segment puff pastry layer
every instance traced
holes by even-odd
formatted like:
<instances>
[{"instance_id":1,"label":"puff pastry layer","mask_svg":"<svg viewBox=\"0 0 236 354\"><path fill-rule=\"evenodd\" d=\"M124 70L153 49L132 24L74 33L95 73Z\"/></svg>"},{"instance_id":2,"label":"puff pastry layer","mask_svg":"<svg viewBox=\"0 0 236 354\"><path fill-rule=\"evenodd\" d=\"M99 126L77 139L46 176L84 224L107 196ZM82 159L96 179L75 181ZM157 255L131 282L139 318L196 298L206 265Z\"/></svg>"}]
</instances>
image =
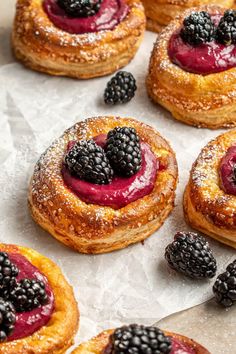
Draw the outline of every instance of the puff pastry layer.
<instances>
[{"instance_id":1,"label":"puff pastry layer","mask_svg":"<svg viewBox=\"0 0 236 354\"><path fill-rule=\"evenodd\" d=\"M194 228L236 249L236 196L227 194L220 188L219 167L220 161L230 146L236 144L236 130L232 130L219 136L208 144L201 152L193 166L190 175L189 181L184 194L184 211L187 222Z\"/></svg>"},{"instance_id":2,"label":"puff pastry layer","mask_svg":"<svg viewBox=\"0 0 236 354\"><path fill-rule=\"evenodd\" d=\"M204 5L208 5L212 3L222 6L226 8L230 8L234 5L234 0L214 0L214 3L210 0L142 0L147 18L147 29L155 32L159 32L167 25L178 15L184 11L190 8Z\"/></svg>"},{"instance_id":3,"label":"puff pastry layer","mask_svg":"<svg viewBox=\"0 0 236 354\"><path fill-rule=\"evenodd\" d=\"M167 142L151 127L130 118L108 117L89 118L84 122L78 123L69 129L42 155L35 168L29 191L29 203L33 218L39 224L61 242L83 253L102 253L112 251L126 247L130 244L142 241L156 231L162 224L172 209L174 204L175 191L177 183L177 165L174 153ZM107 133L117 126L125 126L134 127L142 140L150 145L153 152L165 168L158 172L153 191L149 195L137 200L118 210L109 207L92 204L87 204L81 200L65 186L61 172L62 161L66 151L68 142L74 140L89 139L103 133Z\"/></svg>"},{"instance_id":4,"label":"puff pastry layer","mask_svg":"<svg viewBox=\"0 0 236 354\"><path fill-rule=\"evenodd\" d=\"M113 332L113 330L108 330L101 333L97 336L86 342L81 344L76 350L71 353L74 354L102 354L104 349L105 349L109 342L109 338L110 336ZM192 349L194 349L196 354L210 354L209 351L204 348L199 344L194 341L193 340L178 334L175 334L170 332L164 331L165 334L172 337L177 339L189 346Z\"/></svg>"},{"instance_id":5,"label":"puff pastry layer","mask_svg":"<svg viewBox=\"0 0 236 354\"><path fill-rule=\"evenodd\" d=\"M48 259L32 249L13 245L0 244L0 251L19 253L25 257L46 276L53 291L55 299L55 309L47 325L43 327L32 335L24 338L9 342L0 343L0 354L63 354L73 343L73 339L78 327L79 318L79 314L72 288L67 282L58 266ZM71 331L67 331L69 327Z\"/></svg>"},{"instance_id":6,"label":"puff pastry layer","mask_svg":"<svg viewBox=\"0 0 236 354\"><path fill-rule=\"evenodd\" d=\"M67 76L76 78L85 79L106 75L111 73L128 64L135 54L142 40L145 28L145 16L143 6L139 0L126 0L130 8L130 12L123 21L112 30L79 35L65 32L56 27L49 19L43 8L42 4L43 0L18 0L12 36L12 43L15 56L28 67L35 70L40 71L53 75Z\"/></svg>"},{"instance_id":7,"label":"puff pastry layer","mask_svg":"<svg viewBox=\"0 0 236 354\"><path fill-rule=\"evenodd\" d=\"M204 10L213 13L219 13L223 14L224 10L219 7L213 5L211 6L205 6L188 10L179 16L174 20L159 35L153 49L150 61L149 70L146 83L149 96L156 102L163 106L172 113L173 117L187 124L199 127L205 127L215 129L222 127L231 127L236 125L236 68L231 69L217 73L206 75L205 76L188 72L173 63L170 59L168 53L168 44L173 32L180 27L185 17L192 11Z\"/></svg>"}]
</instances>

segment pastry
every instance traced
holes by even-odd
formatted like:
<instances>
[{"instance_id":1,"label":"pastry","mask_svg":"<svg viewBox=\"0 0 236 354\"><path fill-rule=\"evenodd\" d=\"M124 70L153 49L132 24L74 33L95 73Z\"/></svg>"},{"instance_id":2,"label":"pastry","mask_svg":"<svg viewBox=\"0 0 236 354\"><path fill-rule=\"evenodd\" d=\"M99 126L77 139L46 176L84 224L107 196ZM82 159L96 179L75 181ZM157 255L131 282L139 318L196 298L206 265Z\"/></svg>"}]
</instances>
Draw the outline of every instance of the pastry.
<instances>
[{"instance_id":1,"label":"pastry","mask_svg":"<svg viewBox=\"0 0 236 354\"><path fill-rule=\"evenodd\" d=\"M156 102L163 106L172 113L173 117L187 124L214 129L224 127L235 126L236 118L236 66L235 56L236 48L234 36L236 16L236 12L232 10L224 12L222 8L213 5L192 9L185 12L172 21L160 34L154 46L150 61L149 71L147 79L147 90L150 97Z\"/></svg>"},{"instance_id":2,"label":"pastry","mask_svg":"<svg viewBox=\"0 0 236 354\"><path fill-rule=\"evenodd\" d=\"M145 28L145 16L143 7L140 0L89 0L85 2L79 2L75 0L18 0L12 38L13 49L16 57L28 67L32 69L54 75L58 75L84 79L107 75L128 64L135 54L142 40Z\"/></svg>"},{"instance_id":3,"label":"pastry","mask_svg":"<svg viewBox=\"0 0 236 354\"><path fill-rule=\"evenodd\" d=\"M28 248L12 245L0 244L0 285L1 289L0 308L0 315L1 319L0 330L0 354L60 354L65 353L66 349L73 344L73 338L77 329L79 316L77 306L72 289L65 279L59 268L52 261L33 250Z\"/></svg>"},{"instance_id":4,"label":"pastry","mask_svg":"<svg viewBox=\"0 0 236 354\"><path fill-rule=\"evenodd\" d=\"M29 204L32 215L36 222L60 241L82 253L103 253L123 248L133 243L142 241L156 231L162 224L173 208L177 178L177 166L175 155L167 142L152 128L134 119L114 117L105 117L91 118L76 124L65 132L62 136L51 145L41 157L35 167L29 190Z\"/></svg>"},{"instance_id":5,"label":"pastry","mask_svg":"<svg viewBox=\"0 0 236 354\"><path fill-rule=\"evenodd\" d=\"M152 0L142 0L147 18L147 29L155 32L159 32L166 26L178 15L188 9L194 7L211 4L213 2L210 0ZM219 5L226 8L230 8L234 5L234 0L214 0L214 4Z\"/></svg>"},{"instance_id":6,"label":"pastry","mask_svg":"<svg viewBox=\"0 0 236 354\"><path fill-rule=\"evenodd\" d=\"M216 239L217 240L230 246L236 249L236 220L235 215L236 193L235 173L236 169L236 130L232 130L219 136L210 142L201 152L193 166L190 175L189 181L184 194L184 211L186 219L192 227Z\"/></svg>"},{"instance_id":7,"label":"pastry","mask_svg":"<svg viewBox=\"0 0 236 354\"><path fill-rule=\"evenodd\" d=\"M101 333L92 339L80 345L72 354L107 354L114 353L118 354L121 353L125 354L130 352L134 353L144 353L144 350L138 350L141 343L147 347L148 347L148 352L152 353L159 352L157 353L176 354L210 354L209 351L193 340L178 334L165 331L163 332L155 327L146 327L138 325L131 325L129 326L124 326L115 330L108 330ZM136 341L135 345L131 342L134 334L135 329L138 333L136 336ZM143 333L146 342L142 342L142 338L140 338ZM155 342L154 347L152 347L151 341ZM117 343L114 343L115 339ZM156 351L158 347L159 351Z\"/></svg>"}]
</instances>

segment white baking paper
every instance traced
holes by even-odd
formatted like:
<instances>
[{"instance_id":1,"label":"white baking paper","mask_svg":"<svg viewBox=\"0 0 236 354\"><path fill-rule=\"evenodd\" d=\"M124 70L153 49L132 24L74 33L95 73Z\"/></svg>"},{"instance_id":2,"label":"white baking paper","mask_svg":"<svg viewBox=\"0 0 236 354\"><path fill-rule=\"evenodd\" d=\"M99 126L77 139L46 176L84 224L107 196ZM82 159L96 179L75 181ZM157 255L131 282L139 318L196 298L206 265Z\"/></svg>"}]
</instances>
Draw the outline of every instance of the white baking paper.
<instances>
[{"instance_id":1,"label":"white baking paper","mask_svg":"<svg viewBox=\"0 0 236 354\"><path fill-rule=\"evenodd\" d=\"M193 281L169 269L163 257L165 247L172 239L176 231L189 229L183 218L182 203L183 190L188 178L190 168L201 149L210 139L222 132L190 127L173 120L168 112L152 103L147 97L145 83L150 53L156 34L146 32L143 44L134 60L126 69L134 74L137 80L138 90L134 99L126 105L111 107L105 106L102 99L104 89L109 77L83 81L52 77L31 71L14 62L10 54L8 36L9 30L0 30L1 36L4 40L0 57L2 62L10 63L0 66L0 162L1 166L0 179L1 196L0 201L0 241L28 246L33 248L54 260L62 269L68 280L73 286L81 314L80 329L76 338L77 342L88 338L104 329L132 322L151 324L165 316L203 302L212 296L212 281ZM176 152L179 168L179 181L175 209L162 228L142 244L137 244L126 249L109 254L92 256L78 254L58 242L34 223L29 214L27 206L27 192L29 180L35 163L39 157L55 138L61 135L65 129L77 122L86 118L105 114L135 117L151 125L167 138ZM221 271L235 255L235 251L210 240Z\"/></svg>"}]
</instances>

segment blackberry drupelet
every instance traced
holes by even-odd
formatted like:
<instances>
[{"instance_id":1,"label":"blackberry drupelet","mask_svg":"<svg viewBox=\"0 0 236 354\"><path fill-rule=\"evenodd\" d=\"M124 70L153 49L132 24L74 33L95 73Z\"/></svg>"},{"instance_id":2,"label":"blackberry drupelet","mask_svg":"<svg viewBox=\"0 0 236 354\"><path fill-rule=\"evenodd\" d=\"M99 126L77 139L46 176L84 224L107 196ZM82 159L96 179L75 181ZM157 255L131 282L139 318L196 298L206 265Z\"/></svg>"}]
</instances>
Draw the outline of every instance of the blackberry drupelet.
<instances>
[{"instance_id":1,"label":"blackberry drupelet","mask_svg":"<svg viewBox=\"0 0 236 354\"><path fill-rule=\"evenodd\" d=\"M48 296L46 292L44 283L42 282L26 278L21 280L17 285L8 295L8 299L14 306L17 312L26 312L43 305L47 304L48 300Z\"/></svg>"},{"instance_id":2,"label":"blackberry drupelet","mask_svg":"<svg viewBox=\"0 0 236 354\"><path fill-rule=\"evenodd\" d=\"M134 324L128 326L124 326L115 330L110 339L112 346L112 354L162 354L169 354L171 351L171 341L170 337L164 335L164 333L159 329L155 327L150 327Z\"/></svg>"},{"instance_id":3,"label":"blackberry drupelet","mask_svg":"<svg viewBox=\"0 0 236 354\"><path fill-rule=\"evenodd\" d=\"M99 11L101 6L102 0L57 0L58 4L69 16L74 17L82 17L86 18L87 17L94 16Z\"/></svg>"},{"instance_id":4,"label":"blackberry drupelet","mask_svg":"<svg viewBox=\"0 0 236 354\"><path fill-rule=\"evenodd\" d=\"M104 94L104 100L106 104L110 104L113 105L119 103L126 103L130 101L134 96L137 88L135 79L131 73L124 71L119 71L107 84Z\"/></svg>"},{"instance_id":5,"label":"blackberry drupelet","mask_svg":"<svg viewBox=\"0 0 236 354\"><path fill-rule=\"evenodd\" d=\"M212 41L214 37L215 33L215 27L212 21L210 16L207 12L203 11L199 12L192 12L189 16L184 19L183 26L180 33L181 37L182 38L184 42L188 43L193 46Z\"/></svg>"},{"instance_id":6,"label":"blackberry drupelet","mask_svg":"<svg viewBox=\"0 0 236 354\"><path fill-rule=\"evenodd\" d=\"M230 307L234 304L236 303L236 258L234 261L227 266L226 271L218 276L217 279L214 284L213 288L213 292L215 296L217 302L221 304L225 307Z\"/></svg>"},{"instance_id":7,"label":"blackberry drupelet","mask_svg":"<svg viewBox=\"0 0 236 354\"><path fill-rule=\"evenodd\" d=\"M16 285L16 278L19 272L19 271L16 265L11 262L9 258L7 253L3 252L0 252L0 294L12 288Z\"/></svg>"},{"instance_id":8,"label":"blackberry drupelet","mask_svg":"<svg viewBox=\"0 0 236 354\"><path fill-rule=\"evenodd\" d=\"M236 44L236 11L234 10L229 10L225 11L224 15L221 19L217 28L216 34L216 38L218 42L226 45Z\"/></svg>"},{"instance_id":9,"label":"blackberry drupelet","mask_svg":"<svg viewBox=\"0 0 236 354\"><path fill-rule=\"evenodd\" d=\"M68 152L65 157L65 163L70 172L77 177L83 180L96 184L107 184L111 182L113 175L113 171L109 162L103 149L99 146L92 140L87 141L83 140L76 143Z\"/></svg>"},{"instance_id":10,"label":"blackberry drupelet","mask_svg":"<svg viewBox=\"0 0 236 354\"><path fill-rule=\"evenodd\" d=\"M15 310L13 305L10 302L6 301L2 298L0 298L0 342L4 342L14 329L14 327L16 320Z\"/></svg>"},{"instance_id":11,"label":"blackberry drupelet","mask_svg":"<svg viewBox=\"0 0 236 354\"><path fill-rule=\"evenodd\" d=\"M174 241L166 247L165 253L165 257L169 264L172 268L183 273L188 276L195 278L211 278L215 276L217 268L216 261L211 250L207 241L201 236L195 233L191 232L178 232L175 236Z\"/></svg>"},{"instance_id":12,"label":"blackberry drupelet","mask_svg":"<svg viewBox=\"0 0 236 354\"><path fill-rule=\"evenodd\" d=\"M108 133L107 139L106 150L107 157L116 173L122 176L128 177L133 175L139 171L141 167L142 160L141 153L140 141L135 129L128 127L117 127Z\"/></svg>"}]
</instances>

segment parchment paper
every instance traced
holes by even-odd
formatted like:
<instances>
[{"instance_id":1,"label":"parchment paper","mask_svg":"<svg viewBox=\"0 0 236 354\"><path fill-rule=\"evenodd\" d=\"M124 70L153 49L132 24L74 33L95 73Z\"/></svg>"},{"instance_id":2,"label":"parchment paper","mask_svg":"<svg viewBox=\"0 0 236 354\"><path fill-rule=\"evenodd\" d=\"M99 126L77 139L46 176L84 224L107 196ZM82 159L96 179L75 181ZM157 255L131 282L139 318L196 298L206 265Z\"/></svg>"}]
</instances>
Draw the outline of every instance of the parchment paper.
<instances>
[{"instance_id":1,"label":"parchment paper","mask_svg":"<svg viewBox=\"0 0 236 354\"><path fill-rule=\"evenodd\" d=\"M0 163L1 167L0 178L1 195L0 202L0 241L32 247L54 260L63 270L69 281L73 286L81 314L80 330L77 341L86 339L104 329L127 323L135 322L150 324L170 314L198 304L212 297L212 281L193 281L170 270L163 257L165 247L172 239L176 231L189 229L184 220L182 209L182 198L184 187L188 179L190 167L203 146L222 131L212 131L185 126L172 119L169 113L151 103L146 94L145 81L150 53L156 34L147 32L143 43L136 57L126 70L131 71L137 79L138 89L136 96L130 103L122 106L108 107L104 105L102 98L104 88L109 77L84 81L52 77L30 71L15 62L0 66ZM57 136L62 134L64 130L78 121L89 117L106 114L135 117L153 126L165 137L169 140L177 155L180 175L175 209L162 228L142 244L137 244L121 251L104 255L94 256L80 255L62 245L45 232L32 221L27 206L27 192L28 184L34 165L38 158ZM221 271L236 254L233 250L210 240ZM6 58L8 38L1 53L6 63L12 61L12 57ZM1 37L8 33L3 31Z\"/></svg>"}]
</instances>

